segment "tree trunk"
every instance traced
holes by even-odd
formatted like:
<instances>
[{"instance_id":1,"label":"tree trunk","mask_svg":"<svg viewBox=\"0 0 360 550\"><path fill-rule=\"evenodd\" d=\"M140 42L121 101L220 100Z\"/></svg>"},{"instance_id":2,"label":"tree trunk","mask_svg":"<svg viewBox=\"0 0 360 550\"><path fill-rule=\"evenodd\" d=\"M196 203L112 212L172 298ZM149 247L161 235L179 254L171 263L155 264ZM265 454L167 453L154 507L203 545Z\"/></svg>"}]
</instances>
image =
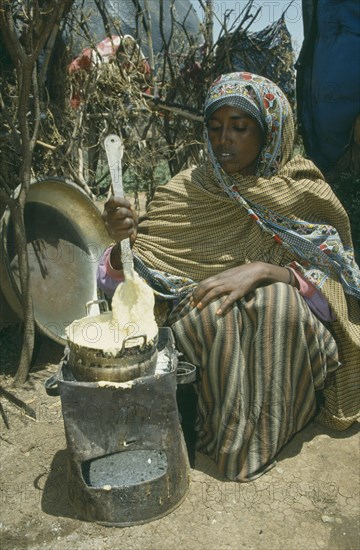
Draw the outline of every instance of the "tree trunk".
<instances>
[{"instance_id":1,"label":"tree trunk","mask_svg":"<svg viewBox=\"0 0 360 550\"><path fill-rule=\"evenodd\" d=\"M18 87L19 93L18 118L21 136L21 152L22 160L20 170L20 177L21 187L19 195L15 200L17 205L12 210L16 242L17 246L20 278L21 297L24 319L23 343L19 366L13 383L18 386L24 383L29 371L34 347L35 327L29 269L27 249L27 240L25 227L24 214L27 194L31 183L31 170L33 150L37 132L37 121L34 120L33 135L31 140L28 117L30 90L32 93L36 116L38 109L38 100L37 87L31 85L37 77L36 68L33 61L28 60L17 69L18 81L22 84Z\"/></svg>"},{"instance_id":2,"label":"tree trunk","mask_svg":"<svg viewBox=\"0 0 360 550\"><path fill-rule=\"evenodd\" d=\"M24 219L24 205L20 204L25 201L25 196L16 202L16 206L12 209L11 213L13 221L18 253L18 259L20 279L21 297L24 318L23 333L23 342L20 360L14 382L15 386L23 385L27 377L33 353L35 333L35 324L34 320L32 296L30 284L30 274L28 262L27 246L27 242Z\"/></svg>"}]
</instances>

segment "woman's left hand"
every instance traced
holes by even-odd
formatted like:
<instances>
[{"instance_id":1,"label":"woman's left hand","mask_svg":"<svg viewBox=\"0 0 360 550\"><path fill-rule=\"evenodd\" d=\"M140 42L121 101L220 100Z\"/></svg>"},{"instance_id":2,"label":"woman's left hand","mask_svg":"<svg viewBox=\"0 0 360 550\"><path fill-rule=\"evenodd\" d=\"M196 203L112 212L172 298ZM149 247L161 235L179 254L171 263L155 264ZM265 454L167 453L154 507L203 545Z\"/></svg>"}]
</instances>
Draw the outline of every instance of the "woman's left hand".
<instances>
[{"instance_id":1,"label":"woman's left hand","mask_svg":"<svg viewBox=\"0 0 360 550\"><path fill-rule=\"evenodd\" d=\"M228 295L217 312L218 316L227 312L235 301L245 296L255 289L259 286L264 284L278 281L287 282L289 276L288 272L285 268L261 262L255 262L246 264L227 270L204 280L195 288L190 299L190 306L202 309L212 301L226 295Z\"/></svg>"}]
</instances>

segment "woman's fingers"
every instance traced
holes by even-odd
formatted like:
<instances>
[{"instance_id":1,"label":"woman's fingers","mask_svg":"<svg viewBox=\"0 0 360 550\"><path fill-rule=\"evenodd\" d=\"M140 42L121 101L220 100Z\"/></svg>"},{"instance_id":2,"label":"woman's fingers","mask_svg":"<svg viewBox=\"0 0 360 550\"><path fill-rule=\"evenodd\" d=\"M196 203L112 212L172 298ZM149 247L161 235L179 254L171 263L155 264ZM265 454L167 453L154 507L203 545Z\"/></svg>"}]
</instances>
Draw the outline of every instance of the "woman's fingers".
<instances>
[{"instance_id":1,"label":"woman's fingers","mask_svg":"<svg viewBox=\"0 0 360 550\"><path fill-rule=\"evenodd\" d=\"M238 299L242 297L242 293L240 289L232 289L228 288L223 284L220 285L208 290L200 299L196 300L192 297L190 299L190 305L199 309L202 309L208 305L212 301L224 296L228 294L217 311L216 313L219 315L226 313L230 308Z\"/></svg>"},{"instance_id":2,"label":"woman's fingers","mask_svg":"<svg viewBox=\"0 0 360 550\"><path fill-rule=\"evenodd\" d=\"M216 312L217 315L223 315L227 313L227 312L238 299L242 297L238 292L232 291L226 298L222 303L218 310Z\"/></svg>"},{"instance_id":3,"label":"woman's fingers","mask_svg":"<svg viewBox=\"0 0 360 550\"><path fill-rule=\"evenodd\" d=\"M124 206L119 206L115 208L105 209L103 213L103 219L107 222L115 222L119 220L123 220L127 218L132 219L134 218L134 215L131 209Z\"/></svg>"},{"instance_id":4,"label":"woman's fingers","mask_svg":"<svg viewBox=\"0 0 360 550\"><path fill-rule=\"evenodd\" d=\"M104 219L105 224L110 235L114 240L119 241L130 236L133 232L135 228L135 223L133 219L125 212L121 213L117 213Z\"/></svg>"},{"instance_id":5,"label":"woman's fingers","mask_svg":"<svg viewBox=\"0 0 360 550\"><path fill-rule=\"evenodd\" d=\"M118 197L112 196L106 202L103 208L107 211L115 210L120 207L124 207L128 209L132 209L131 204L126 198L122 197Z\"/></svg>"},{"instance_id":6,"label":"woman's fingers","mask_svg":"<svg viewBox=\"0 0 360 550\"><path fill-rule=\"evenodd\" d=\"M206 306L212 301L221 297L227 294L230 294L236 290L240 294L242 293L236 288L232 279L226 275L223 277L217 276L209 278L198 285L192 293L191 302L192 307L197 307L201 309Z\"/></svg>"},{"instance_id":7,"label":"woman's fingers","mask_svg":"<svg viewBox=\"0 0 360 550\"><path fill-rule=\"evenodd\" d=\"M230 292L234 285L234 269L230 269L208 278L200 282L193 292L192 294L195 305L199 302L203 302L204 297L210 292L212 292L215 288L219 288L216 294L214 290L213 296L219 296L226 292ZM206 299L206 303L210 302Z\"/></svg>"},{"instance_id":8,"label":"woman's fingers","mask_svg":"<svg viewBox=\"0 0 360 550\"><path fill-rule=\"evenodd\" d=\"M212 277L205 280L198 284L198 285L195 289L192 294L192 301L194 306L200 304L200 302L203 303L206 295L216 289L219 285L219 281L216 277ZM206 304L210 300L205 300Z\"/></svg>"},{"instance_id":9,"label":"woman's fingers","mask_svg":"<svg viewBox=\"0 0 360 550\"><path fill-rule=\"evenodd\" d=\"M136 213L127 199L120 197L112 197L105 203L102 217L107 228L109 235L117 242L118 242L126 238L133 237L136 232L138 217Z\"/></svg>"},{"instance_id":10,"label":"woman's fingers","mask_svg":"<svg viewBox=\"0 0 360 550\"><path fill-rule=\"evenodd\" d=\"M259 280L258 267L254 264L248 264L230 269L200 282L192 294L191 301L191 306L201 309L206 306L212 301L221 297L227 295L218 311L218 315L223 314L233 305L236 300L245 296L251 291L258 286Z\"/></svg>"}]
</instances>

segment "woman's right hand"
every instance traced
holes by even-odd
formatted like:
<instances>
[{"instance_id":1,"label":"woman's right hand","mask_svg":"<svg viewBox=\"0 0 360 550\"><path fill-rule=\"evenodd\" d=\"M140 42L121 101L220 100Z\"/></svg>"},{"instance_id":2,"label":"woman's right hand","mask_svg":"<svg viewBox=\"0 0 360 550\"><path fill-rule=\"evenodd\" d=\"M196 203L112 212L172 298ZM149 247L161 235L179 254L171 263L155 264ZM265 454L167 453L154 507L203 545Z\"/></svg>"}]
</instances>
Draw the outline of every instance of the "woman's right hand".
<instances>
[{"instance_id":1,"label":"woman's right hand","mask_svg":"<svg viewBox=\"0 0 360 550\"><path fill-rule=\"evenodd\" d=\"M138 217L137 213L128 200L121 197L112 197L105 203L102 217L106 227L111 238L118 243L127 238L129 238L132 245L135 241L137 233Z\"/></svg>"}]
</instances>

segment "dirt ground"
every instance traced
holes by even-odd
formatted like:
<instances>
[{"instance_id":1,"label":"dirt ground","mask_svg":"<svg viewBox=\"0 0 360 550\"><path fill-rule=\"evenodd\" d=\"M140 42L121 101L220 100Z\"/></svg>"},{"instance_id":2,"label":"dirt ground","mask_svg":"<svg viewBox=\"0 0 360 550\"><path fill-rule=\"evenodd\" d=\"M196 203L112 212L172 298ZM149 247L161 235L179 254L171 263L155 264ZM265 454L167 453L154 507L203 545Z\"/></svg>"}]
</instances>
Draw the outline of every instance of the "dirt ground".
<instances>
[{"instance_id":1,"label":"dirt ground","mask_svg":"<svg viewBox=\"0 0 360 550\"><path fill-rule=\"evenodd\" d=\"M0 543L2 549L77 549L81 550L119 548L154 550L183 549L304 549L359 550L359 424L344 433L326 431L314 422L295 437L280 454L276 466L256 481L243 484L227 482L220 478L213 463L205 456L197 454L195 469L191 470L190 488L185 500L176 510L162 518L142 525L124 528L111 528L78 520L66 491L67 452L59 397L48 397L44 389L44 381L55 372L63 349L46 338L41 345L35 366L25 387L18 391L11 387L14 350L5 349L1 379L2 385L29 405L36 412L36 421L30 418L8 400L1 398L9 429L0 417L1 469L1 496Z\"/></svg>"}]
</instances>

